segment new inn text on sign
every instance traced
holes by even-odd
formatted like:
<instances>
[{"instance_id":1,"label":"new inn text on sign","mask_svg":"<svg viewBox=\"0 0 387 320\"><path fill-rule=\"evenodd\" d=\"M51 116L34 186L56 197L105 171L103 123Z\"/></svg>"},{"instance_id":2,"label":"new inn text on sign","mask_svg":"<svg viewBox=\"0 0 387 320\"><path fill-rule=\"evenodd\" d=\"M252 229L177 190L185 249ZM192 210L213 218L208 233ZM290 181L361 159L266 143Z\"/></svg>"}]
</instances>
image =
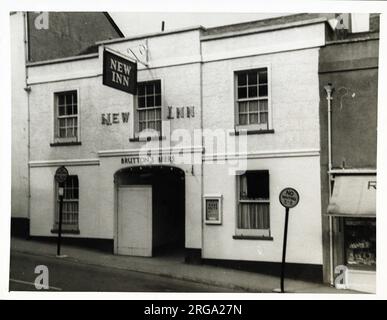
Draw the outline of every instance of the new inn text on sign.
<instances>
[{"instance_id":1,"label":"new inn text on sign","mask_svg":"<svg viewBox=\"0 0 387 320\"><path fill-rule=\"evenodd\" d=\"M135 95L137 88L137 64L121 56L115 54L105 49L103 56L103 84L116 89Z\"/></svg>"}]
</instances>

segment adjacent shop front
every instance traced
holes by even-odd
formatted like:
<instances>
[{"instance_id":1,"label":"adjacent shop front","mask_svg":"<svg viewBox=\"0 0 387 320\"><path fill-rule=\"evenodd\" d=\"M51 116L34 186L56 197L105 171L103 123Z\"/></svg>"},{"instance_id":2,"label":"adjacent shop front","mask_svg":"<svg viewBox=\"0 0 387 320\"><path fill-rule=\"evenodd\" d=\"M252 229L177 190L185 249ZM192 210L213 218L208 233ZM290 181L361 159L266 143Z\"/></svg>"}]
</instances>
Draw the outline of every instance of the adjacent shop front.
<instances>
[{"instance_id":1,"label":"adjacent shop front","mask_svg":"<svg viewBox=\"0 0 387 320\"><path fill-rule=\"evenodd\" d=\"M334 178L334 183L332 196L328 208L328 213L334 220L334 245L335 271L338 273L344 270L344 283L347 288L362 291L374 292L376 279L376 180L376 175L362 174L364 175L345 175L337 174ZM346 269L340 267L345 265Z\"/></svg>"}]
</instances>

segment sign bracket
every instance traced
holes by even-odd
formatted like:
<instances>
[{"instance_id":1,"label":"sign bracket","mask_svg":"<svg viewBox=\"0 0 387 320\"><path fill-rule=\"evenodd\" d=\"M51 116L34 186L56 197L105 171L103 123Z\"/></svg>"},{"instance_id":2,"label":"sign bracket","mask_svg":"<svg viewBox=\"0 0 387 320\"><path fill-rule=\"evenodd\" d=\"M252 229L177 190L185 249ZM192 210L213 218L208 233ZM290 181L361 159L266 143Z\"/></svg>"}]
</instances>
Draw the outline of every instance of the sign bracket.
<instances>
[{"instance_id":1,"label":"sign bracket","mask_svg":"<svg viewBox=\"0 0 387 320\"><path fill-rule=\"evenodd\" d=\"M119 56L132 62L135 63L137 62L136 59L132 59L134 58L130 56L125 54L125 53L115 50L109 47L105 47L105 45L103 48L104 50Z\"/></svg>"},{"instance_id":2,"label":"sign bracket","mask_svg":"<svg viewBox=\"0 0 387 320\"><path fill-rule=\"evenodd\" d=\"M134 56L137 61L143 65L148 68L149 66L148 43L147 39L145 42L145 44L142 44L138 45L138 49L141 54L143 54L142 50L143 51L145 52L145 56L146 62L142 61L135 53L131 48L128 48L127 50L128 54L129 52Z\"/></svg>"}]
</instances>

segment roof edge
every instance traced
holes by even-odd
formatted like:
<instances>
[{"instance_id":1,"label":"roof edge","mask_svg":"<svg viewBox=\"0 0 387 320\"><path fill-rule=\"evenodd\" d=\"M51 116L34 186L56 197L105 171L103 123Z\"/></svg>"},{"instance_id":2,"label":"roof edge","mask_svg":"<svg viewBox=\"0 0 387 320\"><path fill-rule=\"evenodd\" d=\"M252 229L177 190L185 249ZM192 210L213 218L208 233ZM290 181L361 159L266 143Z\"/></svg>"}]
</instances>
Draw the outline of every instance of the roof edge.
<instances>
[{"instance_id":1,"label":"roof edge","mask_svg":"<svg viewBox=\"0 0 387 320\"><path fill-rule=\"evenodd\" d=\"M63 63L73 61L89 59L97 58L99 57L99 53L94 53L90 54L87 54L75 56L59 58L41 61L32 62L28 62L26 63L26 67L32 67L46 65L59 63Z\"/></svg>"},{"instance_id":2,"label":"roof edge","mask_svg":"<svg viewBox=\"0 0 387 320\"><path fill-rule=\"evenodd\" d=\"M110 44L122 42L135 40L148 38L161 36L168 35L176 33L180 33L192 31L197 30L205 30L204 26L198 25L195 26L187 27L183 28L175 29L167 31L163 31L138 35L129 37L120 38L107 40L99 41L96 42L97 45Z\"/></svg>"},{"instance_id":3,"label":"roof edge","mask_svg":"<svg viewBox=\"0 0 387 320\"><path fill-rule=\"evenodd\" d=\"M103 13L109 22L113 27L118 34L121 38L124 38L125 36L121 30L115 22L111 15L107 12L103 12Z\"/></svg>"},{"instance_id":4,"label":"roof edge","mask_svg":"<svg viewBox=\"0 0 387 320\"><path fill-rule=\"evenodd\" d=\"M292 28L314 24L325 23L329 20L325 17L316 18L281 24L254 28L243 30L238 31L234 31L212 35L206 35L201 37L201 41L208 41L217 39L234 37L242 35L246 35L256 33L270 32L271 31L285 29Z\"/></svg>"}]
</instances>

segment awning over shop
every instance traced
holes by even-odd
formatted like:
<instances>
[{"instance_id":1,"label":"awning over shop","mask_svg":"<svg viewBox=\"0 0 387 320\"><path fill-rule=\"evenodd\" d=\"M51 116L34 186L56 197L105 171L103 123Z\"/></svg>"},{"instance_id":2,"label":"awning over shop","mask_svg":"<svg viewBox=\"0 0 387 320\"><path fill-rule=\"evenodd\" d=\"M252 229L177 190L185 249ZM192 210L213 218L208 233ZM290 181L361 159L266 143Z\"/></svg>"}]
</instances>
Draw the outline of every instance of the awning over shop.
<instances>
[{"instance_id":1,"label":"awning over shop","mask_svg":"<svg viewBox=\"0 0 387 320\"><path fill-rule=\"evenodd\" d=\"M335 179L332 196L328 208L328 214L335 216L362 217L376 217L376 176L370 175L360 175L358 176L336 176Z\"/></svg>"}]
</instances>

